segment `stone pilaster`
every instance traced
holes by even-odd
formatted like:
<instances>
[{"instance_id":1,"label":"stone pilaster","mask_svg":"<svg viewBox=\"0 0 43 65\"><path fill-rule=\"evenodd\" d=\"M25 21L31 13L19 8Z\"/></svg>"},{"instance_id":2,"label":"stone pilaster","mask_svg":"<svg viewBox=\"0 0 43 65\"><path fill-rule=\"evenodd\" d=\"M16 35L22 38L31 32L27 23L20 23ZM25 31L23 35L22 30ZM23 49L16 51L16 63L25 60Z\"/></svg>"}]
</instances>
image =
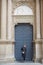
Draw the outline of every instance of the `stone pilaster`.
<instances>
[{"instance_id":1,"label":"stone pilaster","mask_svg":"<svg viewBox=\"0 0 43 65\"><path fill-rule=\"evenodd\" d=\"M0 39L1 37L1 0L0 1Z\"/></svg>"},{"instance_id":2,"label":"stone pilaster","mask_svg":"<svg viewBox=\"0 0 43 65\"><path fill-rule=\"evenodd\" d=\"M6 59L10 60L14 59L14 50L13 46L15 46L11 43L13 43L12 38L12 22L13 24L12 17L12 0L8 0L8 44L5 45L7 45L6 48Z\"/></svg>"},{"instance_id":3,"label":"stone pilaster","mask_svg":"<svg viewBox=\"0 0 43 65\"><path fill-rule=\"evenodd\" d=\"M36 47L36 60L34 61L39 62L41 61L41 49L42 51L41 46L41 42L39 40L41 36L40 33L40 4L39 0L36 0L36 43L35 41L36 45L35 43Z\"/></svg>"},{"instance_id":4,"label":"stone pilaster","mask_svg":"<svg viewBox=\"0 0 43 65\"><path fill-rule=\"evenodd\" d=\"M11 37L12 29L11 31L12 27L12 0L8 0L8 40L11 40L12 36Z\"/></svg>"},{"instance_id":5,"label":"stone pilaster","mask_svg":"<svg viewBox=\"0 0 43 65\"><path fill-rule=\"evenodd\" d=\"M41 0L41 32L42 44L42 64L43 62L43 0Z\"/></svg>"},{"instance_id":6,"label":"stone pilaster","mask_svg":"<svg viewBox=\"0 0 43 65\"><path fill-rule=\"evenodd\" d=\"M7 6L6 8L7 1L6 3L7 0L2 0L1 11L1 39L5 39L4 40L6 39L6 10Z\"/></svg>"},{"instance_id":7,"label":"stone pilaster","mask_svg":"<svg viewBox=\"0 0 43 65\"><path fill-rule=\"evenodd\" d=\"M36 26L37 30L37 38L40 38L40 5L39 0L36 0L36 22L37 26L36 24L37 28Z\"/></svg>"}]
</instances>

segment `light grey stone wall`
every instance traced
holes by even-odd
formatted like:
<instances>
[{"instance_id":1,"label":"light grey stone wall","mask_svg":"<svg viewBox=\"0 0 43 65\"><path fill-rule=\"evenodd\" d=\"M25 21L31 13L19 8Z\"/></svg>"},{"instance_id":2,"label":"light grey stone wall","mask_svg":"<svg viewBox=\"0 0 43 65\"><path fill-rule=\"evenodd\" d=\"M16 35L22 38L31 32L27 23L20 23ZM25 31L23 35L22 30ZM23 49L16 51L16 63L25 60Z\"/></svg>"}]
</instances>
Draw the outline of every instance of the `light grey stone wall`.
<instances>
[{"instance_id":1,"label":"light grey stone wall","mask_svg":"<svg viewBox=\"0 0 43 65\"><path fill-rule=\"evenodd\" d=\"M0 1L0 39L1 37L1 0Z\"/></svg>"}]
</instances>

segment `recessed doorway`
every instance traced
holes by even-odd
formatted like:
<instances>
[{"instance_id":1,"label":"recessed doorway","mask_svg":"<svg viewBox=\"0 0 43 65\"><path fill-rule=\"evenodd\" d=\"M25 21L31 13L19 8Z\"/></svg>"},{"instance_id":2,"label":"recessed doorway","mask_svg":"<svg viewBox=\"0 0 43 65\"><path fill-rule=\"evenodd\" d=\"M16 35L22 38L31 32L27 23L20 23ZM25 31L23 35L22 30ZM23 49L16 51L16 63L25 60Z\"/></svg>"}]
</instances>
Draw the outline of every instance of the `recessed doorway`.
<instances>
[{"instance_id":1,"label":"recessed doorway","mask_svg":"<svg viewBox=\"0 0 43 65\"><path fill-rule=\"evenodd\" d=\"M30 24L25 24L27 23L21 24L23 23L17 25L15 27L15 57L17 61L18 61L22 60L21 49L21 48L25 43L27 47L26 56L26 61L32 61L33 57L33 42L32 44L33 38L33 26Z\"/></svg>"}]
</instances>

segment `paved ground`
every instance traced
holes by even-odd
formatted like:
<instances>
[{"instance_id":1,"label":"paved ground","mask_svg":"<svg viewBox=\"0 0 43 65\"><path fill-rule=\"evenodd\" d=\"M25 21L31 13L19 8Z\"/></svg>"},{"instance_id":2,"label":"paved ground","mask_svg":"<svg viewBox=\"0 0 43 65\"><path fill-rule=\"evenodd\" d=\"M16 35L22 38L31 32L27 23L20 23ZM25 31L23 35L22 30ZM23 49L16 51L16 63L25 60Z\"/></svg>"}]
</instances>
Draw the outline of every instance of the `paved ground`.
<instances>
[{"instance_id":1,"label":"paved ground","mask_svg":"<svg viewBox=\"0 0 43 65\"><path fill-rule=\"evenodd\" d=\"M1 65L43 65L43 64L37 63L2 63L4 64L0 64Z\"/></svg>"},{"instance_id":2,"label":"paved ground","mask_svg":"<svg viewBox=\"0 0 43 65\"><path fill-rule=\"evenodd\" d=\"M0 63L0 65L43 65L43 64L39 63L27 62L16 62L14 63Z\"/></svg>"}]
</instances>

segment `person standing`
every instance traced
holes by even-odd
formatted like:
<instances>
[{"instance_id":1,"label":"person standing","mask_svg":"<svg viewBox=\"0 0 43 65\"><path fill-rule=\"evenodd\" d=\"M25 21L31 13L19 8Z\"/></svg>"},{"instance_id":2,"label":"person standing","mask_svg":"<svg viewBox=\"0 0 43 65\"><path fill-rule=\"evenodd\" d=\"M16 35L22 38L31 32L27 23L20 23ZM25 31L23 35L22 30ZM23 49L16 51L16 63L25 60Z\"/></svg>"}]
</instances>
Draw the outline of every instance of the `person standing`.
<instances>
[{"instance_id":1,"label":"person standing","mask_svg":"<svg viewBox=\"0 0 43 65\"><path fill-rule=\"evenodd\" d=\"M24 61L26 57L26 45L25 45L21 48L21 51L22 55Z\"/></svg>"}]
</instances>

